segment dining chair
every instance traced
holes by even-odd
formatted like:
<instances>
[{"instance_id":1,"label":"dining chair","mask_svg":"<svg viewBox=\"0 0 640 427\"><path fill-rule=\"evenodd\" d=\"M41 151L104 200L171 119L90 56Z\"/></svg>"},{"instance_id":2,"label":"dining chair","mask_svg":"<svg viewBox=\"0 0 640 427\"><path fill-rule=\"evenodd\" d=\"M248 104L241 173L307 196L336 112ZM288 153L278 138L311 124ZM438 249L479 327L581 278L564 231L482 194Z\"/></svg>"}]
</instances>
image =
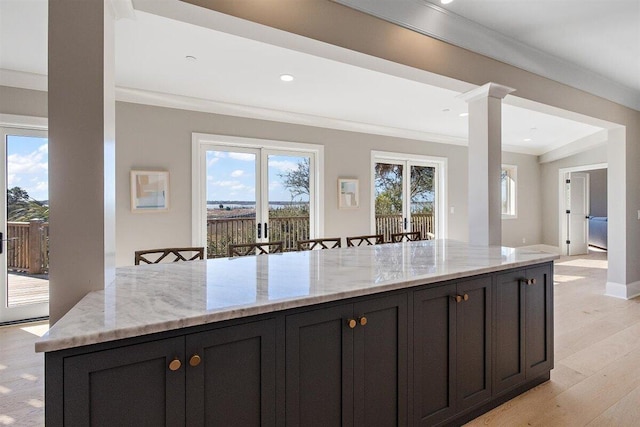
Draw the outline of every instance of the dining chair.
<instances>
[{"instance_id":1,"label":"dining chair","mask_svg":"<svg viewBox=\"0 0 640 427\"><path fill-rule=\"evenodd\" d=\"M346 237L347 247L364 246L380 244L384 243L384 236L381 234L374 235L368 235L360 236Z\"/></svg>"},{"instance_id":2,"label":"dining chair","mask_svg":"<svg viewBox=\"0 0 640 427\"><path fill-rule=\"evenodd\" d=\"M420 231L413 231L415 232L411 232L395 233L391 234L391 242L394 243L408 241L415 241L422 240L422 239Z\"/></svg>"},{"instance_id":3,"label":"dining chair","mask_svg":"<svg viewBox=\"0 0 640 427\"><path fill-rule=\"evenodd\" d=\"M316 248L322 249L326 249L341 248L341 238L318 238L320 239L315 239L301 240L297 241L297 251L313 250Z\"/></svg>"},{"instance_id":4,"label":"dining chair","mask_svg":"<svg viewBox=\"0 0 640 427\"><path fill-rule=\"evenodd\" d=\"M204 259L204 247L185 247L181 248L167 248L143 250L135 251L135 265L140 265L141 263L148 264L156 264L168 260L167 257L174 256L176 257L171 262L185 261L200 260Z\"/></svg>"},{"instance_id":5,"label":"dining chair","mask_svg":"<svg viewBox=\"0 0 640 427\"><path fill-rule=\"evenodd\" d=\"M283 241L278 241L276 242L257 243L237 244L229 244L228 249L228 256L233 257L255 255L260 255L272 253L281 253L283 250Z\"/></svg>"}]
</instances>

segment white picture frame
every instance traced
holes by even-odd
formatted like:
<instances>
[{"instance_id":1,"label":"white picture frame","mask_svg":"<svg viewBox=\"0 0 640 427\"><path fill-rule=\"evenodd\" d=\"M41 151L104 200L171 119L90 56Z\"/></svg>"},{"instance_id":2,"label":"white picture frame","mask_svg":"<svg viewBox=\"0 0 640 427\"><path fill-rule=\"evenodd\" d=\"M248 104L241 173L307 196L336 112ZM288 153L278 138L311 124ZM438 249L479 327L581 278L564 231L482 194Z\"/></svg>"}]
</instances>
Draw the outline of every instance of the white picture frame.
<instances>
[{"instance_id":1,"label":"white picture frame","mask_svg":"<svg viewBox=\"0 0 640 427\"><path fill-rule=\"evenodd\" d=\"M136 213L145 212L161 212L168 211L169 207L169 171L157 171L131 170L130 176L131 184L131 210Z\"/></svg>"},{"instance_id":2,"label":"white picture frame","mask_svg":"<svg viewBox=\"0 0 640 427\"><path fill-rule=\"evenodd\" d=\"M359 208L359 180L351 178L338 178L338 207L341 209L355 209Z\"/></svg>"}]
</instances>

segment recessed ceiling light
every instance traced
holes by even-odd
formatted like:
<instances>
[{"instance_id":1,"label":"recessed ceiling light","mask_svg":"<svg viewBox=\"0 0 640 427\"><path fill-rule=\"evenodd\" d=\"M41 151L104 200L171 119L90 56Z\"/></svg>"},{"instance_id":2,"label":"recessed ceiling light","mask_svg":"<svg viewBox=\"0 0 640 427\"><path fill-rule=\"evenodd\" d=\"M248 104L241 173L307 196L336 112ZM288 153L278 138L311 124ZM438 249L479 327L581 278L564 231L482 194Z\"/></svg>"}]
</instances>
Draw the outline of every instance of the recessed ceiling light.
<instances>
[{"instance_id":1,"label":"recessed ceiling light","mask_svg":"<svg viewBox=\"0 0 640 427\"><path fill-rule=\"evenodd\" d=\"M442 112L449 112L451 111L450 108L446 108L442 109Z\"/></svg>"},{"instance_id":2,"label":"recessed ceiling light","mask_svg":"<svg viewBox=\"0 0 640 427\"><path fill-rule=\"evenodd\" d=\"M466 112L462 113L461 114L460 112L459 117L466 117L470 114Z\"/></svg>"},{"instance_id":3,"label":"recessed ceiling light","mask_svg":"<svg viewBox=\"0 0 640 427\"><path fill-rule=\"evenodd\" d=\"M280 77L281 81L288 82L290 82L294 80L294 76L293 76L289 74L282 74Z\"/></svg>"},{"instance_id":4,"label":"recessed ceiling light","mask_svg":"<svg viewBox=\"0 0 640 427\"><path fill-rule=\"evenodd\" d=\"M184 58L188 61L193 62L197 60L196 56L188 55Z\"/></svg>"},{"instance_id":5,"label":"recessed ceiling light","mask_svg":"<svg viewBox=\"0 0 640 427\"><path fill-rule=\"evenodd\" d=\"M531 140L531 138L525 138L524 141L526 142L530 142Z\"/></svg>"},{"instance_id":6,"label":"recessed ceiling light","mask_svg":"<svg viewBox=\"0 0 640 427\"><path fill-rule=\"evenodd\" d=\"M441 0L441 4L448 4L452 2L454 0Z\"/></svg>"}]
</instances>

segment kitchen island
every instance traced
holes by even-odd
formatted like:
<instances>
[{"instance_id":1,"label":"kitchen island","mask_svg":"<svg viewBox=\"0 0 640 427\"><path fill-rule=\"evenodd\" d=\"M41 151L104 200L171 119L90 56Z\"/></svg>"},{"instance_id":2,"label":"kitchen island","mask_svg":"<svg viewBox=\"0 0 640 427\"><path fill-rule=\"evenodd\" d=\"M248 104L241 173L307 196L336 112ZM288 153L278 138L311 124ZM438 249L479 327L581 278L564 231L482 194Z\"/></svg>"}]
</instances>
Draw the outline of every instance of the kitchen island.
<instances>
[{"instance_id":1,"label":"kitchen island","mask_svg":"<svg viewBox=\"0 0 640 427\"><path fill-rule=\"evenodd\" d=\"M45 352L47 426L68 425L295 425L422 425L459 424L548 379L553 363L553 255L524 249L473 246L447 239L417 242L120 268L112 285L87 295L36 344L36 350Z\"/></svg>"}]
</instances>

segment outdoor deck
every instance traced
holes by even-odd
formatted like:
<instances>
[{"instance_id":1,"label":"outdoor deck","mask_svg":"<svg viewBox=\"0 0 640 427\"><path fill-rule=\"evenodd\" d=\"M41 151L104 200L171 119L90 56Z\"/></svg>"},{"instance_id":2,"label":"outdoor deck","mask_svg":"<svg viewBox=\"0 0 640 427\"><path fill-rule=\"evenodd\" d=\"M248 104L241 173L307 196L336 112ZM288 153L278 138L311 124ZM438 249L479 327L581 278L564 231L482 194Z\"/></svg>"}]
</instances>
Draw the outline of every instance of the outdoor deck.
<instances>
[{"instance_id":1,"label":"outdoor deck","mask_svg":"<svg viewBox=\"0 0 640 427\"><path fill-rule=\"evenodd\" d=\"M8 275L8 303L9 307L13 307L30 304L37 303L47 302L49 298L49 281L46 275L30 275L19 273L10 273Z\"/></svg>"}]
</instances>

